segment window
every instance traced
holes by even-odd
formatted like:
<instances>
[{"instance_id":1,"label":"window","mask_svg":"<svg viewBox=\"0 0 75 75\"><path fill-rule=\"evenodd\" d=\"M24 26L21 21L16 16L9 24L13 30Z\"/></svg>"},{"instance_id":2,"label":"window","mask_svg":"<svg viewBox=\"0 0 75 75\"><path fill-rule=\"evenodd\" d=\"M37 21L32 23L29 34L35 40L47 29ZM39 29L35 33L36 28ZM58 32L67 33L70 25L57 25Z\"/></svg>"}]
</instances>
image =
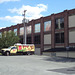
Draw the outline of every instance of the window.
<instances>
[{"instance_id":1,"label":"window","mask_svg":"<svg viewBox=\"0 0 75 75\"><path fill-rule=\"evenodd\" d=\"M56 19L55 22L55 29L59 29L59 28L58 25L59 27L58 23L58 19Z\"/></svg>"},{"instance_id":2,"label":"window","mask_svg":"<svg viewBox=\"0 0 75 75\"><path fill-rule=\"evenodd\" d=\"M0 32L0 38L2 38L2 32Z\"/></svg>"},{"instance_id":3,"label":"window","mask_svg":"<svg viewBox=\"0 0 75 75\"><path fill-rule=\"evenodd\" d=\"M20 30L20 35L24 35L24 27L21 27Z\"/></svg>"},{"instance_id":4,"label":"window","mask_svg":"<svg viewBox=\"0 0 75 75\"><path fill-rule=\"evenodd\" d=\"M4 31L4 35L6 38L6 35L7 31Z\"/></svg>"},{"instance_id":5,"label":"window","mask_svg":"<svg viewBox=\"0 0 75 75\"><path fill-rule=\"evenodd\" d=\"M12 30L7 31L10 33Z\"/></svg>"},{"instance_id":6,"label":"window","mask_svg":"<svg viewBox=\"0 0 75 75\"><path fill-rule=\"evenodd\" d=\"M36 24L35 25L35 33L41 32L40 31L40 23Z\"/></svg>"},{"instance_id":7,"label":"window","mask_svg":"<svg viewBox=\"0 0 75 75\"><path fill-rule=\"evenodd\" d=\"M61 19L56 19L55 22L55 29L60 29L64 28L64 18L59 18Z\"/></svg>"},{"instance_id":8,"label":"window","mask_svg":"<svg viewBox=\"0 0 75 75\"><path fill-rule=\"evenodd\" d=\"M64 28L64 18L61 18L60 21L60 27L63 28Z\"/></svg>"},{"instance_id":9,"label":"window","mask_svg":"<svg viewBox=\"0 0 75 75\"><path fill-rule=\"evenodd\" d=\"M64 33L55 33L55 43L64 43Z\"/></svg>"},{"instance_id":10,"label":"window","mask_svg":"<svg viewBox=\"0 0 75 75\"><path fill-rule=\"evenodd\" d=\"M17 29L14 29L15 36L17 36Z\"/></svg>"},{"instance_id":11,"label":"window","mask_svg":"<svg viewBox=\"0 0 75 75\"><path fill-rule=\"evenodd\" d=\"M40 40L40 35L35 35L34 38L34 44L40 44L41 43Z\"/></svg>"},{"instance_id":12,"label":"window","mask_svg":"<svg viewBox=\"0 0 75 75\"><path fill-rule=\"evenodd\" d=\"M24 37L20 36L20 41L19 41L22 45L23 43L23 38Z\"/></svg>"},{"instance_id":13,"label":"window","mask_svg":"<svg viewBox=\"0 0 75 75\"><path fill-rule=\"evenodd\" d=\"M12 47L11 49L18 49L16 47Z\"/></svg>"},{"instance_id":14,"label":"window","mask_svg":"<svg viewBox=\"0 0 75 75\"><path fill-rule=\"evenodd\" d=\"M27 34L30 34L31 32L31 26L27 26Z\"/></svg>"},{"instance_id":15,"label":"window","mask_svg":"<svg viewBox=\"0 0 75 75\"><path fill-rule=\"evenodd\" d=\"M44 31L51 31L51 21L47 21L45 22L44 23Z\"/></svg>"},{"instance_id":16,"label":"window","mask_svg":"<svg viewBox=\"0 0 75 75\"><path fill-rule=\"evenodd\" d=\"M31 38L31 36L28 36L27 39L27 44L31 44L32 43Z\"/></svg>"}]
</instances>

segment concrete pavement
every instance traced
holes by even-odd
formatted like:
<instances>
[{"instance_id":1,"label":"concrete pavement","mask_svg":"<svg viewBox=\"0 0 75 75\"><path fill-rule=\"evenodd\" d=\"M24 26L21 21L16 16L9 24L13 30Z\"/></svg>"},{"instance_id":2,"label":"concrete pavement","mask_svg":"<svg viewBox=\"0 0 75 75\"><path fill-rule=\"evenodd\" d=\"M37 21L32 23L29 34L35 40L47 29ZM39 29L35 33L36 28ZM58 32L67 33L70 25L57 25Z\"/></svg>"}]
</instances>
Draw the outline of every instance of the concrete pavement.
<instances>
[{"instance_id":1,"label":"concrete pavement","mask_svg":"<svg viewBox=\"0 0 75 75\"><path fill-rule=\"evenodd\" d=\"M75 59L63 58L55 57L43 56L31 55L29 56L20 55L16 56L0 56L0 75L75 75Z\"/></svg>"}]
</instances>

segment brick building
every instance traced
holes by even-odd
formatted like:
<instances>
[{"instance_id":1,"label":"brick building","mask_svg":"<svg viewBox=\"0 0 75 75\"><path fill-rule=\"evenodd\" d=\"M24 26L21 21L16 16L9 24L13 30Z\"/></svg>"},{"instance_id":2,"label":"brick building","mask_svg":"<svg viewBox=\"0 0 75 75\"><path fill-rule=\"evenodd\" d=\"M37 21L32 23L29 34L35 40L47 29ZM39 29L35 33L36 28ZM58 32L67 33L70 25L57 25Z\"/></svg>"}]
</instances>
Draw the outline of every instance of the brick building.
<instances>
[{"instance_id":1,"label":"brick building","mask_svg":"<svg viewBox=\"0 0 75 75\"><path fill-rule=\"evenodd\" d=\"M65 10L62 12L55 14L51 14L51 15L46 17L42 17L38 19L34 20L31 20L27 25L26 23L27 27L27 43L30 44L35 44L36 50L40 50L40 52L48 50L50 51L51 48L51 52L53 50L60 50L61 52L62 48L64 51L66 47L75 47L75 9L71 9L73 10ZM17 34L15 35L19 35L20 38L20 42L23 43L24 27L24 25L22 24L19 24L9 27L4 28L0 30L0 37L1 39L1 34L4 32L12 30L13 31Z\"/></svg>"}]
</instances>

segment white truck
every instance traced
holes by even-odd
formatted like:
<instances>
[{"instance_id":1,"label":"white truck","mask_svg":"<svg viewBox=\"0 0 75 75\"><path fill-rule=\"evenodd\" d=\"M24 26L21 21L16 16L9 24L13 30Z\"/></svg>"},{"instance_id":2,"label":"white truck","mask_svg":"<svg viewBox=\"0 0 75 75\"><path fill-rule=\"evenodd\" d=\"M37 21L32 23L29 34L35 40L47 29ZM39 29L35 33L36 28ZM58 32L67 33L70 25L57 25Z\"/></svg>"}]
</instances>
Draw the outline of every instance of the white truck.
<instances>
[{"instance_id":1,"label":"white truck","mask_svg":"<svg viewBox=\"0 0 75 75\"><path fill-rule=\"evenodd\" d=\"M21 53L29 55L27 54L34 54L35 48L34 44L16 44L13 46L9 46L11 47L1 49L0 53L1 51L2 55L6 55L9 56L11 54Z\"/></svg>"}]
</instances>

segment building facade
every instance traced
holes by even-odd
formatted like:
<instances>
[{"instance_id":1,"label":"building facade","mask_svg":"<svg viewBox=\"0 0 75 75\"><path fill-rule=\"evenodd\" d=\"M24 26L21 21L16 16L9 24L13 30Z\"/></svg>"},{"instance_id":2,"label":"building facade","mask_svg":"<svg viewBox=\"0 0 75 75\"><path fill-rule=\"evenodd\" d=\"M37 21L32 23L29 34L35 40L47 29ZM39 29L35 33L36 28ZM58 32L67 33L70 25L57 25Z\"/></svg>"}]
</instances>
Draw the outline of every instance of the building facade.
<instances>
[{"instance_id":1,"label":"building facade","mask_svg":"<svg viewBox=\"0 0 75 75\"><path fill-rule=\"evenodd\" d=\"M27 27L27 43L30 44L35 44L36 50L40 50L40 54L42 54L42 52L47 50L51 50L51 51L55 49L60 49L60 50L67 47L75 47L75 9L71 9L73 10L65 10L62 12L55 14L51 14L51 15L46 17L42 17L38 19L34 20L31 20L27 25L26 23ZM24 43L23 42L24 37L23 39L24 31L24 25L23 24L19 24L9 27L4 28L0 30L0 39L3 32L4 33L7 31L11 31L11 30L15 32L15 34L19 36L20 38L20 43Z\"/></svg>"}]
</instances>

